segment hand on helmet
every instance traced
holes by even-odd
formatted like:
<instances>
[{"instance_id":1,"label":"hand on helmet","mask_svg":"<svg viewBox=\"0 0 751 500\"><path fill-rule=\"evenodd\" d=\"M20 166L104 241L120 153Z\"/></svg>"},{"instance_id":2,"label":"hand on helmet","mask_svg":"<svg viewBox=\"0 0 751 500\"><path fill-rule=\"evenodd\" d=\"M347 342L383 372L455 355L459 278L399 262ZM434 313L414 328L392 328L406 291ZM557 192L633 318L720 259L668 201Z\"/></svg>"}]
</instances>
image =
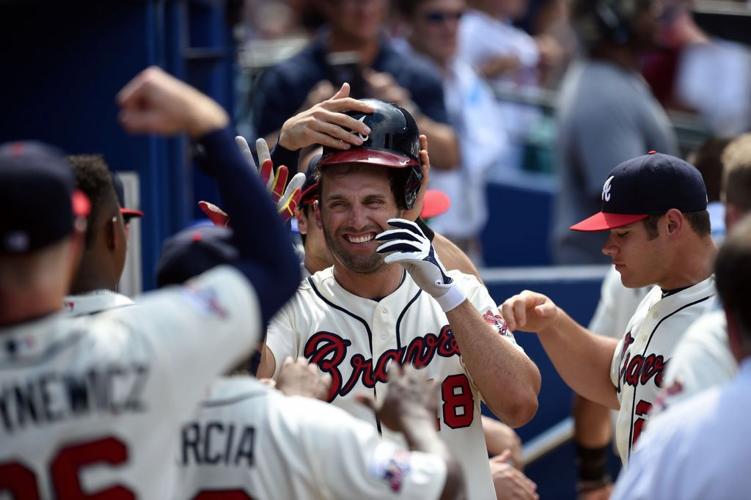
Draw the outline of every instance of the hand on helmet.
<instances>
[{"instance_id":1,"label":"hand on helmet","mask_svg":"<svg viewBox=\"0 0 751 500\"><path fill-rule=\"evenodd\" d=\"M371 130L362 122L346 114L349 111L365 113L373 113L373 108L364 102L349 97L350 86L345 82L338 91L331 97L291 117L283 124L279 137L279 144L288 150L295 151L314 144L330 147L336 149L348 149L353 146L360 146L363 142L360 136L367 136Z\"/></svg>"}]
</instances>

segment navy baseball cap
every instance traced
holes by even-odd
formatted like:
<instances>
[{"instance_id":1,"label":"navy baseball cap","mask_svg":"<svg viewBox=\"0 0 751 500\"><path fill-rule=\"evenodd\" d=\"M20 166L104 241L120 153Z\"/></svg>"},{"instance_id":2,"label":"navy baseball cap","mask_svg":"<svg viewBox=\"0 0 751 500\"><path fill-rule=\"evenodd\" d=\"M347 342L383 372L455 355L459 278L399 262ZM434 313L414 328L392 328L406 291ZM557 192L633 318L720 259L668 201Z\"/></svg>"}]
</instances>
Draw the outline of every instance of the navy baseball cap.
<instances>
[{"instance_id":1,"label":"navy baseball cap","mask_svg":"<svg viewBox=\"0 0 751 500\"><path fill-rule=\"evenodd\" d=\"M136 217L140 218L144 215L143 211L136 209L126 207L125 202L124 189L122 181L117 173L111 172L112 183L117 197L120 208L120 212L126 224L131 218Z\"/></svg>"},{"instance_id":2,"label":"navy baseball cap","mask_svg":"<svg viewBox=\"0 0 751 500\"><path fill-rule=\"evenodd\" d=\"M311 204L319 198L319 163L322 156L320 153L312 157L309 162L305 173L306 177L305 181L301 188L301 193L300 206Z\"/></svg>"},{"instance_id":3,"label":"navy baseball cap","mask_svg":"<svg viewBox=\"0 0 751 500\"><path fill-rule=\"evenodd\" d=\"M207 224L184 229L166 240L163 246L156 273L157 283L159 287L176 284L181 284L191 278L222 264L232 263L239 257L239 253L234 243L232 229L216 226L212 224Z\"/></svg>"},{"instance_id":4,"label":"navy baseball cap","mask_svg":"<svg viewBox=\"0 0 751 500\"><path fill-rule=\"evenodd\" d=\"M14 142L0 146L0 198L7 209L0 221L0 253L11 254L23 254L39 250L59 241L73 232L76 218L88 216L90 208L89 199L76 186L73 169L62 153L51 147L38 142Z\"/></svg>"},{"instance_id":5,"label":"navy baseball cap","mask_svg":"<svg viewBox=\"0 0 751 500\"><path fill-rule=\"evenodd\" d=\"M708 201L705 185L701 174L694 166L679 158L651 151L649 153L623 162L612 170L603 186L601 211L569 228L575 231L603 231L625 226L646 218L651 215L661 215L673 208L685 213L706 210Z\"/></svg>"}]
</instances>

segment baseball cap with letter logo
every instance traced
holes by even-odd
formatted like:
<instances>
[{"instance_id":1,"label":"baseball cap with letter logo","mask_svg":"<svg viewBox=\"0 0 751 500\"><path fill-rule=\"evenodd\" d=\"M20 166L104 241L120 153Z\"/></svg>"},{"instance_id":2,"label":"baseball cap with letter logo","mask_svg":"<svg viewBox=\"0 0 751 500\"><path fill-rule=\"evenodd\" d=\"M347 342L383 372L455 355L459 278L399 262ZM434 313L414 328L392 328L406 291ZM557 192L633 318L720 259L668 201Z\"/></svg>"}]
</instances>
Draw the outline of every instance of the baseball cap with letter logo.
<instances>
[{"instance_id":1,"label":"baseball cap with letter logo","mask_svg":"<svg viewBox=\"0 0 751 500\"><path fill-rule=\"evenodd\" d=\"M700 172L692 165L677 157L650 151L649 153L623 162L612 170L603 186L601 211L570 227L573 231L604 231L628 225L653 215L661 215L673 207L685 213L706 210L708 201L705 185Z\"/></svg>"}]
</instances>

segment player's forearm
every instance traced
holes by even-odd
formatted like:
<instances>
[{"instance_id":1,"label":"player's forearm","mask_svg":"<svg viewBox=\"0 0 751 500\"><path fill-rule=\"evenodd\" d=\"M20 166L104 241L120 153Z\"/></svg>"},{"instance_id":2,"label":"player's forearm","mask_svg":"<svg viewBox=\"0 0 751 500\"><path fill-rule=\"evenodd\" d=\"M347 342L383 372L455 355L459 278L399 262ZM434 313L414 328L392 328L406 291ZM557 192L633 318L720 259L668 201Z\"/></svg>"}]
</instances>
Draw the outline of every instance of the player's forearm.
<instances>
[{"instance_id":1,"label":"player's forearm","mask_svg":"<svg viewBox=\"0 0 751 500\"><path fill-rule=\"evenodd\" d=\"M441 170L452 170L460 167L461 157L458 140L456 134L451 126L433 120L422 114L417 121L420 131L429 137L428 148L430 159L431 167Z\"/></svg>"},{"instance_id":2,"label":"player's forearm","mask_svg":"<svg viewBox=\"0 0 751 500\"><path fill-rule=\"evenodd\" d=\"M537 397L540 387L540 374L534 363L522 352L505 339L481 317L479 313L469 301L465 302L447 313L448 320L461 350L463 361L488 406L503 422L512 427L518 427L529 421L536 412L538 404Z\"/></svg>"},{"instance_id":3,"label":"player's forearm","mask_svg":"<svg viewBox=\"0 0 751 500\"><path fill-rule=\"evenodd\" d=\"M276 144L271 152L271 158L274 166L277 168L282 165L288 166L290 178L298 171L299 150L289 150L280 144Z\"/></svg>"},{"instance_id":4,"label":"player's forearm","mask_svg":"<svg viewBox=\"0 0 751 500\"><path fill-rule=\"evenodd\" d=\"M440 500L448 499L465 498L464 476L460 464L453 458L445 444L440 438L434 428L434 418L427 414L422 418L405 417L402 421L402 432L410 450L432 454L441 458L445 461L447 469L446 479L443 492Z\"/></svg>"},{"instance_id":5,"label":"player's forearm","mask_svg":"<svg viewBox=\"0 0 751 500\"><path fill-rule=\"evenodd\" d=\"M608 445L612 436L612 429L610 410L598 403L593 402L577 394L574 398L573 408L572 412L574 419L574 440L577 444L589 448L598 448Z\"/></svg>"},{"instance_id":6,"label":"player's forearm","mask_svg":"<svg viewBox=\"0 0 751 500\"><path fill-rule=\"evenodd\" d=\"M227 128L211 132L200 139L209 159L209 173L215 177L226 211L231 214L234 237L240 256L240 262L236 265L251 281L257 291L264 324L279 309L294 292L299 282L299 268L288 231L277 214L276 209L258 175L251 171L235 144L233 134Z\"/></svg>"},{"instance_id":7,"label":"player's forearm","mask_svg":"<svg viewBox=\"0 0 751 500\"><path fill-rule=\"evenodd\" d=\"M614 388L610 380L610 366L617 342L613 339L595 335L577 323L559 308L559 314L554 324L546 330L539 332L538 336L547 354L561 377L574 391L588 399L609 408L617 409L619 405Z\"/></svg>"}]
</instances>

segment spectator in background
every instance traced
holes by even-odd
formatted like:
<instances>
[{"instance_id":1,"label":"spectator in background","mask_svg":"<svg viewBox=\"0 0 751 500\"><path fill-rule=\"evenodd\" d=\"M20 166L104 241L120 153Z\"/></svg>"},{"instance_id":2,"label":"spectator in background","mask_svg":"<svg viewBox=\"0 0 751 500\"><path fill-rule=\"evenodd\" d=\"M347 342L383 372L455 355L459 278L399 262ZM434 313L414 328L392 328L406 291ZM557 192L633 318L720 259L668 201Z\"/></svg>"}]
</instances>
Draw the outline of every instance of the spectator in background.
<instances>
[{"instance_id":1,"label":"spectator in background","mask_svg":"<svg viewBox=\"0 0 751 500\"><path fill-rule=\"evenodd\" d=\"M736 135L748 131L751 126L751 52L745 45L725 40L711 37L694 22L690 10L691 0L668 0L660 20L660 36L664 49L646 59L643 73L659 101L669 109L696 111L713 135L724 136Z\"/></svg>"},{"instance_id":2,"label":"spectator in background","mask_svg":"<svg viewBox=\"0 0 751 500\"><path fill-rule=\"evenodd\" d=\"M413 113L421 131L429 137L433 166L438 169L451 169L460 164L460 154L456 136L448 121L440 79L428 66L401 55L395 50L382 32L388 8L388 0L323 0L322 5L328 24L306 48L291 58L267 70L261 77L257 87L253 108L254 129L259 137L265 137L271 146L275 144L278 132L286 119L334 95L337 87L346 80L351 84L351 95L356 98L371 97L398 104Z\"/></svg>"},{"instance_id":3,"label":"spectator in background","mask_svg":"<svg viewBox=\"0 0 751 500\"><path fill-rule=\"evenodd\" d=\"M578 47L576 34L571 24L571 0L545 0L539 7L533 19L533 31L537 40L553 40L546 45L552 46L553 55L541 60L539 83L543 88L558 89L566 69L576 55Z\"/></svg>"},{"instance_id":4,"label":"spectator in background","mask_svg":"<svg viewBox=\"0 0 751 500\"><path fill-rule=\"evenodd\" d=\"M459 33L459 57L475 68L479 74L491 81L495 85L513 91L535 89L539 82L538 67L559 50L552 38L546 36L538 40L511 23L524 14L527 8L527 0L469 0L470 8L462 20ZM501 105L501 110L505 124L504 129L508 135L512 145L503 161L503 167L515 169L521 168L525 143L530 130L540 115L537 109L528 105L508 102Z\"/></svg>"},{"instance_id":5,"label":"spectator in background","mask_svg":"<svg viewBox=\"0 0 751 500\"><path fill-rule=\"evenodd\" d=\"M461 163L458 168L447 171L434 170L430 177L430 187L443 191L452 200L448 212L431 220L431 227L451 240L477 262L481 255L478 236L487 221L488 213L485 194L486 174L488 168L498 163L506 153L508 146L499 107L490 89L466 62L457 58L458 30L460 20L466 8L465 0L403 0L398 4L408 30L408 44L404 49L409 56L417 58L433 68L441 77L449 120L458 135L461 152Z\"/></svg>"},{"instance_id":6,"label":"spectator in background","mask_svg":"<svg viewBox=\"0 0 751 500\"><path fill-rule=\"evenodd\" d=\"M751 476L746 471L751 458L751 433L748 428L751 406L751 220L748 216L733 229L718 253L715 268L717 287L727 320L730 349L740 366L736 377L726 385L712 389L677 405L649 425L631 460L629 467L619 479L613 499L679 498L683 500L745 498L751 490Z\"/></svg>"},{"instance_id":7,"label":"spectator in background","mask_svg":"<svg viewBox=\"0 0 751 500\"><path fill-rule=\"evenodd\" d=\"M588 234L569 231L569 226L598 209L601 203L602 183L610 169L626 159L641 155L650 150L671 154L677 154L677 141L668 119L639 74L640 54L656 46L658 10L653 0L624 1L620 0L577 0L574 5L574 22L588 55L569 69L563 82L558 109L558 136L557 152L560 187L555 206L553 231L554 257L558 264L604 264L609 261L601 252L604 234Z\"/></svg>"}]
</instances>

